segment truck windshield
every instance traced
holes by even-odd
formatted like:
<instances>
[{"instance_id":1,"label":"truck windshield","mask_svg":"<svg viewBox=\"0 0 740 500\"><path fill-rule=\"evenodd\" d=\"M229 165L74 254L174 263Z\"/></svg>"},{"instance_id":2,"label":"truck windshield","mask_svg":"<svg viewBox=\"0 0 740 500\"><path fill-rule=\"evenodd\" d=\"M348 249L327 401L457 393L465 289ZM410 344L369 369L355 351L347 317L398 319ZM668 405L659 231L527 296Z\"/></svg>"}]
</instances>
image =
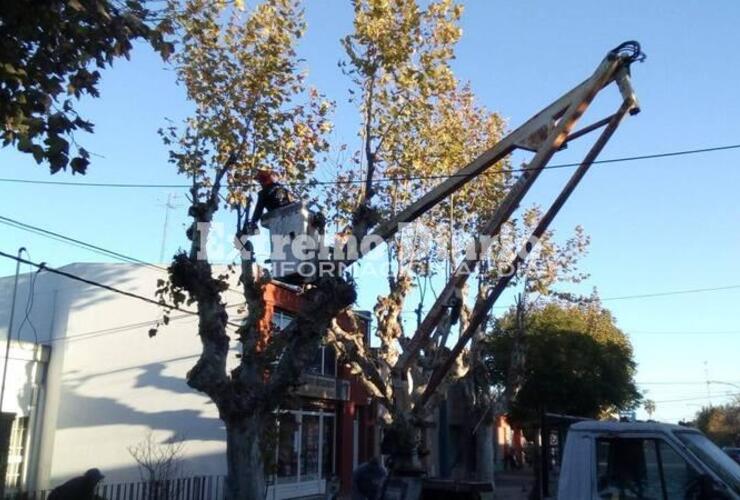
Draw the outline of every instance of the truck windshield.
<instances>
[{"instance_id":1,"label":"truck windshield","mask_svg":"<svg viewBox=\"0 0 740 500\"><path fill-rule=\"evenodd\" d=\"M702 434L697 432L689 431L679 431L674 433L694 455L698 458L729 486L735 493L740 493L740 466Z\"/></svg>"}]
</instances>

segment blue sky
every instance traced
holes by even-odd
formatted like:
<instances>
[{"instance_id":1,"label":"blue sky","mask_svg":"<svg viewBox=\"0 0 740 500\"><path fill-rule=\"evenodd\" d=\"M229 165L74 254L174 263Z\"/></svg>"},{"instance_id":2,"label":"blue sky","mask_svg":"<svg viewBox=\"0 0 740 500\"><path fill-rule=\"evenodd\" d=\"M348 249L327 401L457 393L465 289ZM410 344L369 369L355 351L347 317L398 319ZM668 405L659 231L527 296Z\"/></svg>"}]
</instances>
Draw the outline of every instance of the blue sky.
<instances>
[{"instance_id":1,"label":"blue sky","mask_svg":"<svg viewBox=\"0 0 740 500\"><path fill-rule=\"evenodd\" d=\"M737 63L739 4L731 0L705 1L607 2L486 1L465 1L464 32L454 65L459 78L470 83L482 104L501 113L513 127L591 73L607 50L628 39L640 40L648 61L633 67L633 80L644 112L626 121L602 154L602 159L740 143L740 67ZM737 187L740 183L740 150L690 156L594 166L552 227L564 233L581 223L593 240L583 266L592 275L582 290L597 286L603 298L740 284ZM701 293L605 301L632 340L639 365L637 379L657 403L656 418L669 421L690 417L707 400L706 378L740 385L739 288ZM168 118L183 118L189 108L172 74L147 47L137 47L130 62L120 61L102 77L101 99L85 101L80 106L97 127L94 135L77 139L96 155L86 178L57 175L54 180L139 183L180 183L155 132ZM150 261L159 260L167 196L176 192L180 206L170 213L166 255L184 243L182 228L185 218L183 191L163 189L138 190L41 186L1 183L0 214L46 228ZM352 28L349 2L338 0L310 0L306 3L309 30L299 50L309 65L311 83L338 102L335 141L356 144L357 115L346 102L348 82L335 65L342 55L338 39ZM34 260L60 266L70 262L106 260L94 254L3 226L0 230L0 250L14 252L20 244L28 247ZM48 170L7 148L0 151L0 177L49 180ZM526 200L547 205L567 177L568 171L546 172ZM729 385L711 384L712 403L724 402L727 393L740 390ZM369 309L379 288L368 282L363 286L360 305ZM582 150L576 145L556 158L557 163L573 160ZM12 273L14 264L0 261L0 276ZM594 109L606 112L613 108L596 105Z\"/></svg>"}]
</instances>

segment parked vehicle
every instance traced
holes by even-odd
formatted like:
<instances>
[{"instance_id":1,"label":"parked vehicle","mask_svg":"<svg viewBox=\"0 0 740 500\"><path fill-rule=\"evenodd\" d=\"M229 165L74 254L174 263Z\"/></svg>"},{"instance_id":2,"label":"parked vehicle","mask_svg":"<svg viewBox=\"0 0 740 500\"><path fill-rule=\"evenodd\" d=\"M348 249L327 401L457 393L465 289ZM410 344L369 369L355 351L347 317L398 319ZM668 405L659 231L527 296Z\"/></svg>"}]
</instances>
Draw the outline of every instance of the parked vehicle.
<instances>
[{"instance_id":1,"label":"parked vehicle","mask_svg":"<svg viewBox=\"0 0 740 500\"><path fill-rule=\"evenodd\" d=\"M740 500L740 466L696 429L660 423L587 421L572 425L569 430L563 455L558 494L559 500Z\"/></svg>"}]
</instances>

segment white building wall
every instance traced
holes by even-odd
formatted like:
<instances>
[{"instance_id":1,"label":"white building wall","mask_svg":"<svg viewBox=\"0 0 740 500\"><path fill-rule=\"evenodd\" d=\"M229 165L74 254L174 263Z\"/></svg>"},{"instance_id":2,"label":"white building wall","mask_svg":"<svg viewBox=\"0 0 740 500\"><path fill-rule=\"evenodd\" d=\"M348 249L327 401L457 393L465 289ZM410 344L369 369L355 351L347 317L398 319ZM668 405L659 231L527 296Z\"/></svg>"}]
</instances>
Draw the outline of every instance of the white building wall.
<instances>
[{"instance_id":1,"label":"white building wall","mask_svg":"<svg viewBox=\"0 0 740 500\"><path fill-rule=\"evenodd\" d=\"M185 385L185 374L194 363L200 350L195 317L174 311L169 326L161 327L157 336L149 338L148 331L162 315L158 306L47 273L41 273L35 283L33 310L29 316L37 331L40 342L51 346L38 459L36 486L42 488L57 484L92 467L99 467L106 476L106 482L138 480L138 469L127 449L143 440L150 431L160 440L184 438L185 473L195 475L223 474L225 470L225 450L223 426L212 403ZM165 277L163 272L149 267L125 264L74 264L63 268L67 272L141 295L153 298L157 279ZM11 277L0 279L0 325L6 330L12 281ZM19 286L15 325L24 318L29 286L28 276L24 276ZM20 336L34 341L31 329L24 327ZM236 304L240 303L239 293L226 293Z\"/></svg>"},{"instance_id":2,"label":"white building wall","mask_svg":"<svg viewBox=\"0 0 740 500\"><path fill-rule=\"evenodd\" d=\"M29 417L35 403L35 397L38 383L43 376L49 355L48 348L32 343L23 342L13 339L8 354L8 364L2 406L2 411L6 413L13 413L20 417ZM4 370L6 350L5 339L3 339L0 350L0 375Z\"/></svg>"},{"instance_id":3,"label":"white building wall","mask_svg":"<svg viewBox=\"0 0 740 500\"><path fill-rule=\"evenodd\" d=\"M5 373L5 384L3 394L2 412L14 414L14 419L27 418L24 426L27 430L23 445L22 461L25 465L20 468L18 486L25 489L32 480L28 471L37 469L34 464L38 456L38 450L40 443L38 430L43 412L44 386L50 350L47 346L18 340L13 338L6 353L6 342L2 343L2 356L0 360L0 374L3 373L7 355L7 361L8 367ZM19 458L15 455L13 461Z\"/></svg>"}]
</instances>

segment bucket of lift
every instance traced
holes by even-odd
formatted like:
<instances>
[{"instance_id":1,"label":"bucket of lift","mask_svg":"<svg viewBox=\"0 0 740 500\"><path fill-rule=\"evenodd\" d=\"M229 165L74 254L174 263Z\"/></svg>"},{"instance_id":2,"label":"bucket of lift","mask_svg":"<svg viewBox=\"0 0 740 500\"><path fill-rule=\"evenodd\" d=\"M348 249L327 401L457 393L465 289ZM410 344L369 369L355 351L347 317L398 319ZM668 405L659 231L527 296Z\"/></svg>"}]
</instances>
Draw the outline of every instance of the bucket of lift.
<instances>
[{"instance_id":1,"label":"bucket of lift","mask_svg":"<svg viewBox=\"0 0 740 500\"><path fill-rule=\"evenodd\" d=\"M324 244L323 235L323 227L318 221L322 218L320 214L311 210L302 202L296 202L273 210L264 215L261 220L261 225L269 230L270 238L270 261L272 269L272 277L277 280L296 285L314 281L318 275L318 259L320 251Z\"/></svg>"}]
</instances>

